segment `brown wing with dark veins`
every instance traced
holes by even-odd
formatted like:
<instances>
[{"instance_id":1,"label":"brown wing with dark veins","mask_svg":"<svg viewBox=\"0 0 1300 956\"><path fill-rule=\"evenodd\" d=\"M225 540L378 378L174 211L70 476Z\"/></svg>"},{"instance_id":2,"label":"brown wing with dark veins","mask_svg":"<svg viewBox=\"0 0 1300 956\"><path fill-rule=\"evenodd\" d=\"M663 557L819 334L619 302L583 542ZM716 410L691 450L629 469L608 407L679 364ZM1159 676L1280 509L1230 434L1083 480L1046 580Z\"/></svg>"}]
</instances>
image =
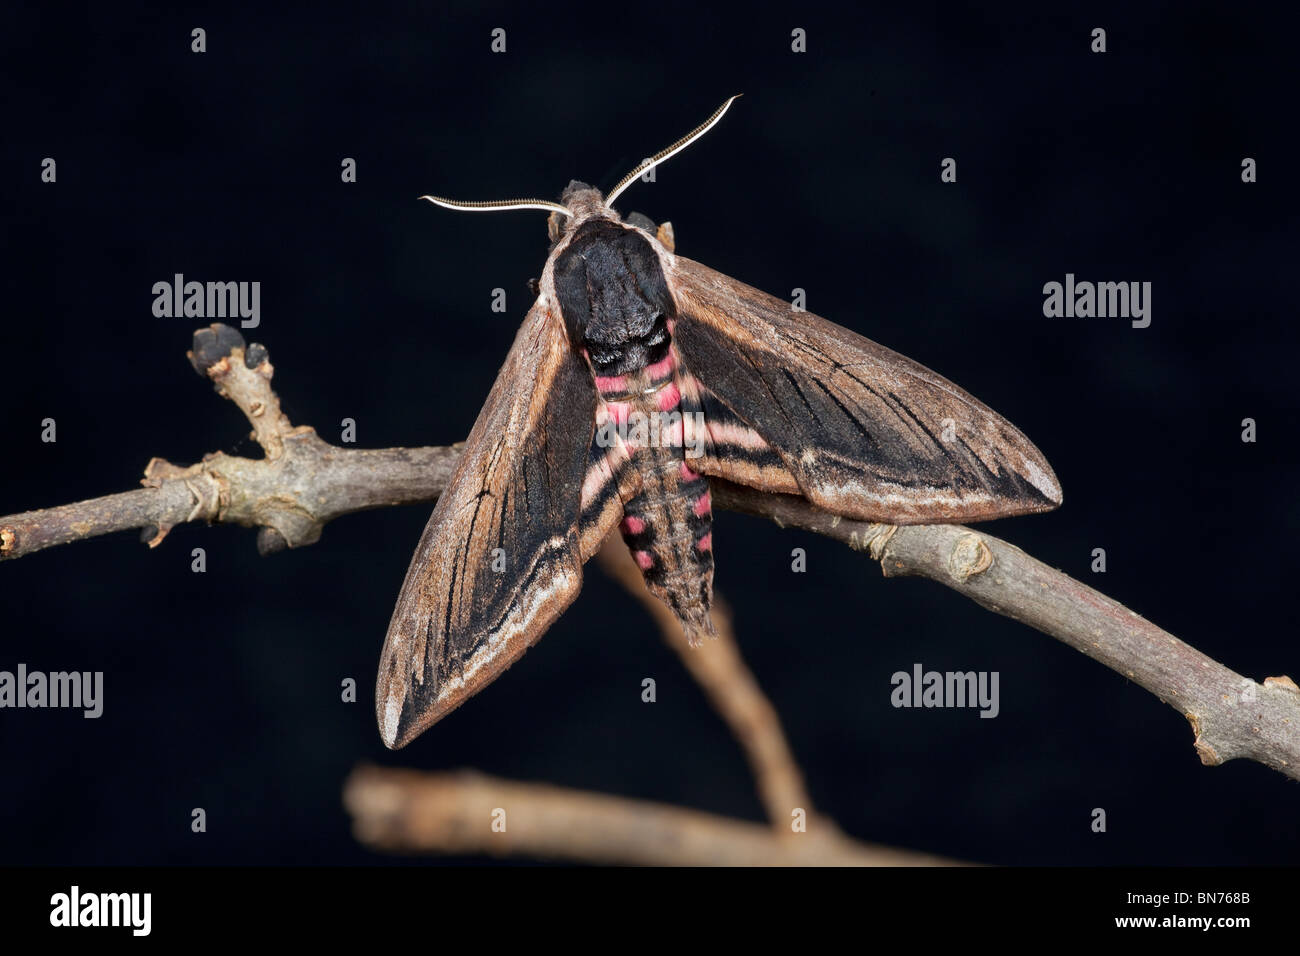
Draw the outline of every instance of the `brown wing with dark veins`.
<instances>
[{"instance_id":1,"label":"brown wing with dark veins","mask_svg":"<svg viewBox=\"0 0 1300 956\"><path fill-rule=\"evenodd\" d=\"M592 445L597 394L588 368L571 348L561 319L535 306L527 316L465 446L465 450L424 531L401 590L382 653L376 691L377 716L382 737L390 748L399 748L494 679L542 635L581 590L582 565L617 521L620 510L593 503L582 515L584 487ZM604 492L598 477L588 482L589 498Z\"/></svg>"},{"instance_id":2,"label":"brown wing with dark veins","mask_svg":"<svg viewBox=\"0 0 1300 956\"><path fill-rule=\"evenodd\" d=\"M800 494L830 512L858 519L904 524L968 521L1050 510L1063 500L1058 482L1044 456L1019 430L959 387L909 359L813 314L792 311L790 304L682 257L672 257L664 266L679 311L672 338L685 367L683 399L702 409L707 430L705 456L692 465L701 472L768 491Z\"/></svg>"}]
</instances>

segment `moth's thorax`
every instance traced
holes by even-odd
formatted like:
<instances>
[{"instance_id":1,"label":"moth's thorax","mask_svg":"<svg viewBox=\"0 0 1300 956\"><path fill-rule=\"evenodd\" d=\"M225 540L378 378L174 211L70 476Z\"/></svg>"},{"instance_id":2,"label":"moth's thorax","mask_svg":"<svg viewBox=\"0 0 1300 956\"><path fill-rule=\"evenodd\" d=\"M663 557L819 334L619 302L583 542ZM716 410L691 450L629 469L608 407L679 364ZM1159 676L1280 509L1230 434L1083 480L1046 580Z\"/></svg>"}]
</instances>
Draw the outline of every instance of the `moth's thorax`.
<instances>
[{"instance_id":1,"label":"moth's thorax","mask_svg":"<svg viewBox=\"0 0 1300 956\"><path fill-rule=\"evenodd\" d=\"M573 347L585 354L597 377L622 375L660 362L669 350L668 323L675 319L676 310L657 250L640 230L603 215L575 221L557 249L551 267L551 278L560 310ZM580 190L575 197L580 199L588 194ZM600 197L594 189L588 193Z\"/></svg>"}]
</instances>

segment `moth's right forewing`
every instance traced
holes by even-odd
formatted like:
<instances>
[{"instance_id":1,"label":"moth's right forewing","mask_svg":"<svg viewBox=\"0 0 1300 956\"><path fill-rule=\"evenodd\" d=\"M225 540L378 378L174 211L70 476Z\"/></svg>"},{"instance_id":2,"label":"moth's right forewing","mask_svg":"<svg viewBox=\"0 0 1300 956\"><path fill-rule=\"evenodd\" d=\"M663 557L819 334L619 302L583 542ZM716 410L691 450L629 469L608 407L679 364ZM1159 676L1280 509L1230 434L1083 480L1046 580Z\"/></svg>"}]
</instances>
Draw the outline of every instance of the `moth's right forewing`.
<instances>
[{"instance_id":1,"label":"moth's right forewing","mask_svg":"<svg viewBox=\"0 0 1300 956\"><path fill-rule=\"evenodd\" d=\"M695 393L704 413L711 445L697 466L699 471L771 492L798 492L827 511L859 519L904 524L968 521L1049 510L1061 502L1060 486L1041 452L1009 422L957 386L915 362L846 329L683 257L671 256L665 269L679 312L673 339L688 375L685 391Z\"/></svg>"},{"instance_id":2,"label":"moth's right forewing","mask_svg":"<svg viewBox=\"0 0 1300 956\"><path fill-rule=\"evenodd\" d=\"M423 533L398 598L381 657L376 693L377 720L386 745L399 748L491 681L533 644L575 597L581 585L583 527L579 521L584 481L592 442L597 395L589 371L572 349L559 316L536 306L529 313L465 445L464 452ZM597 537L612 515L584 537Z\"/></svg>"}]
</instances>

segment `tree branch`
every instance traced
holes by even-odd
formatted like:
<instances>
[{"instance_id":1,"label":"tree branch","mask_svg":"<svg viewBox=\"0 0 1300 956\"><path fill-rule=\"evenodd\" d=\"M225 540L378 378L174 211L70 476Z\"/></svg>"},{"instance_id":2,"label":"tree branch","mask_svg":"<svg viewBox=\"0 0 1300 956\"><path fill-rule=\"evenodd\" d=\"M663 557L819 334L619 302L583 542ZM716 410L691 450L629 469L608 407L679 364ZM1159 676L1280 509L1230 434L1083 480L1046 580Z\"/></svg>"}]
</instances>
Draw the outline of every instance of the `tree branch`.
<instances>
[{"instance_id":1,"label":"tree branch","mask_svg":"<svg viewBox=\"0 0 1300 956\"><path fill-rule=\"evenodd\" d=\"M47 548L121 530L149 529L149 547L157 546L174 525L197 520L259 528L258 549L262 554L315 543L326 523L342 515L375 508L435 500L444 487L460 454L460 446L380 449L345 449L325 443L310 426L292 427L270 385L274 371L265 348L255 343L246 349L241 335L228 326L218 324L195 332L193 349L187 354L197 371L212 381L218 394L233 401L247 417L266 456L258 460L215 453L188 467L179 467L159 458L151 459L145 469L144 489L0 518L0 559L16 558Z\"/></svg>"},{"instance_id":2,"label":"tree branch","mask_svg":"<svg viewBox=\"0 0 1300 956\"><path fill-rule=\"evenodd\" d=\"M1190 719L1200 760L1210 766L1240 757L1253 759L1300 781L1300 689L1288 677L1270 677L1260 684L1242 677L1094 590L1045 565L995 537L955 525L898 527L849 520L826 513L795 496L773 496L711 479L713 504L824 534L880 559L885 576L919 575L949 586L990 610L1015 618L1070 645L1147 689ZM258 546L262 553L316 542L325 523L340 515L371 508L434 500L446 484L460 447L353 450L328 445L307 426L291 427L269 385L273 370L263 346L247 347L235 330L218 324L198 332L190 358L197 369L246 413L267 456L257 460L214 454L185 469L155 458L146 469L145 489L0 519L0 558L14 558L56 545L128 528L152 528L151 546L158 544L173 525L198 519L259 528Z\"/></svg>"},{"instance_id":3,"label":"tree branch","mask_svg":"<svg viewBox=\"0 0 1300 956\"><path fill-rule=\"evenodd\" d=\"M1300 781L1300 688L1287 676L1265 678L1263 685L1243 677L1097 591L1048 566L994 536L952 525L894 527L838 518L792 496L764 496L738 486L714 486L714 504L828 536L859 550L868 550L887 577L922 576L952 588L991 611L1017 620L1060 640L1132 680L1184 715L1191 724L1201 762L1212 767L1239 757L1253 759Z\"/></svg>"},{"instance_id":4,"label":"tree branch","mask_svg":"<svg viewBox=\"0 0 1300 956\"><path fill-rule=\"evenodd\" d=\"M432 773L362 766L352 772L344 788L344 804L353 817L353 832L359 841L381 852L519 855L593 863L692 866L804 865L861 866L953 865L955 861L848 840L835 829L818 830L811 823L808 833L778 833L769 827L657 803L571 790L550 785L517 783L467 771Z\"/></svg>"}]
</instances>

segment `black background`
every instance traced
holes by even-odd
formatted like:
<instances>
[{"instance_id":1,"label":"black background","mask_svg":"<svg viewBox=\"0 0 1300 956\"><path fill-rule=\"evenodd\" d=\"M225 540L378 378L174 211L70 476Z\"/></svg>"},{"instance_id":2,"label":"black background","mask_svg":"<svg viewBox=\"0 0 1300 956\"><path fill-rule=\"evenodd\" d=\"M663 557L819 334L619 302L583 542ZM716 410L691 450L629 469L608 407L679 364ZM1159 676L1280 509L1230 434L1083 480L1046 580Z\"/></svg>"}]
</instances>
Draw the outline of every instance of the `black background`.
<instances>
[{"instance_id":1,"label":"black background","mask_svg":"<svg viewBox=\"0 0 1300 956\"><path fill-rule=\"evenodd\" d=\"M608 189L630 167L698 123L732 92L747 94L711 134L620 198L619 208L675 223L679 252L782 297L804 287L809 308L946 374L1017 424L1050 459L1066 492L1060 511L985 526L1253 678L1300 671L1292 590L1297 512L1294 390L1293 31L1249 7L1095 5L1047 16L1034 5L738 8L661 4L583 10L409 4L254 12L45 8L6 13L5 228L1 513L17 512L132 488L151 455L186 464L215 449L257 456L240 413L195 376L184 357L196 320L152 316L152 284L173 277L262 282L262 326L245 334L269 347L286 413L337 443L342 418L355 418L361 446L445 444L465 437L508 348L546 254L545 214L458 215L415 200L424 191L476 200L557 193L573 177ZM597 569L553 631L502 678L400 753L388 754L376 733L371 687L390 610L429 507L354 515L330 525L316 546L260 559L248 529L180 527L152 552L124 533L30 556L0 568L0 669L104 670L105 716L94 721L70 711L0 711L0 863L329 863L385 860L354 843L339 797L343 777L361 760L426 769L462 767L762 819L738 746L646 618ZM867 558L822 538L723 512L715 529L718 589L734 603L743 652L779 711L816 803L853 836L962 858L1006 864L1228 864L1296 861L1296 784L1253 762L1201 767L1186 720L1135 685L1054 641L923 580L885 580ZM1002 714L891 708L889 676L912 667L1000 671ZM1043 318L1041 286L1070 272L1082 279L1153 282L1153 321ZM359 182L340 182L341 158L357 158ZM939 182L944 156L958 159L958 183ZM1244 156L1258 159L1259 183L1240 182ZM340 681L355 678L361 701L340 703ZM508 53L490 53L490 30L507 29ZM191 808L207 809L208 833L190 832ZM1095 26L1108 30L1108 53L1088 51ZM489 311L493 288L507 289L508 314ZM808 53L790 52L792 28L807 29ZM191 548L207 549L207 573L190 572ZM58 160L56 185L39 181L45 156ZM808 573L790 573L794 547L807 549ZM1089 572L1094 547L1106 548L1108 573ZM1257 419L1258 443L1240 441L1242 418ZM189 52L193 27L207 30L207 53ZM39 441L44 417L57 419L57 444ZM645 676L658 681L658 703L639 700ZM1092 808L1108 811L1107 833L1090 831Z\"/></svg>"}]
</instances>

